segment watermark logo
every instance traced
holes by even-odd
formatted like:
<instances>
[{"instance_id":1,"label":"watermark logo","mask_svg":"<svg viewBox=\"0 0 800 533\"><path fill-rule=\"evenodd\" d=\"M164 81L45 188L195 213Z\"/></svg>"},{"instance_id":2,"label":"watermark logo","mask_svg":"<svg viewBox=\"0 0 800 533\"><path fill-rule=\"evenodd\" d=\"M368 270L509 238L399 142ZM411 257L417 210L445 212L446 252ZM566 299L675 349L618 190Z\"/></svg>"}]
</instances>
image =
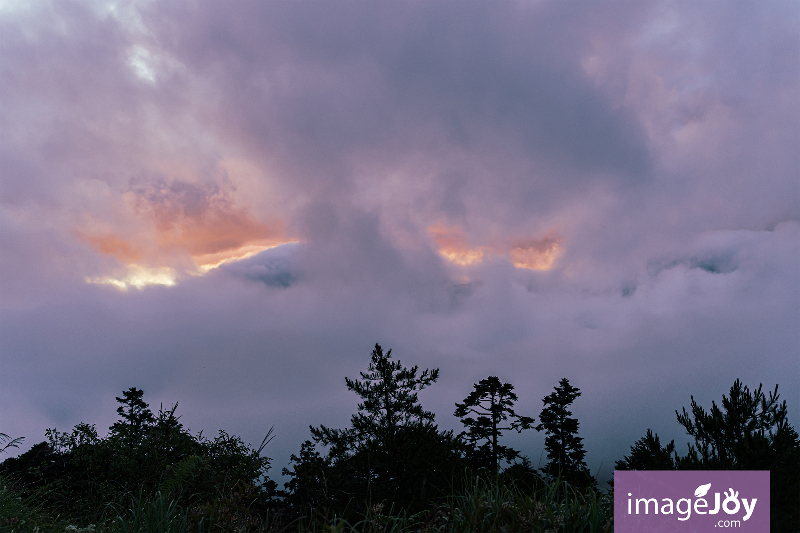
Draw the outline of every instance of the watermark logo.
<instances>
[{"instance_id":1,"label":"watermark logo","mask_svg":"<svg viewBox=\"0 0 800 533\"><path fill-rule=\"evenodd\" d=\"M732 529L743 533L747 532L760 533L769 531L770 484L768 471L614 471L614 527L616 533L671 533L708 532Z\"/></svg>"}]
</instances>

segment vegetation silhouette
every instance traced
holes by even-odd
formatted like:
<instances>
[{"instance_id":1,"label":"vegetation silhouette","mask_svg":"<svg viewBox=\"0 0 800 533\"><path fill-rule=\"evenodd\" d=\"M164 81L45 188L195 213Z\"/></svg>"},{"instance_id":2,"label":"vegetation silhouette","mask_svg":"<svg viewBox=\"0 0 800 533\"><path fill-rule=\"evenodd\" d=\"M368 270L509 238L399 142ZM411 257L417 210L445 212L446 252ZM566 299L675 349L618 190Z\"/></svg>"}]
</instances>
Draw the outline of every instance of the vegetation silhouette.
<instances>
[{"instance_id":1,"label":"vegetation silhouette","mask_svg":"<svg viewBox=\"0 0 800 533\"><path fill-rule=\"evenodd\" d=\"M310 427L312 438L303 443L299 455L291 455L291 468L283 470L292 479L285 484L287 501L296 506L319 509L323 513L351 517L377 505L413 512L423 509L430 500L447 493L467 466L463 443L449 431L439 431L434 422L434 414L421 408L417 393L435 382L440 374L438 369L419 371L417 366L407 368L376 344L372 352L367 372L360 372L360 379L345 378L346 387L359 396L358 410L351 418L351 427L344 429L332 429L325 426ZM324 455L317 449L318 445L328 452Z\"/></svg>"},{"instance_id":2,"label":"vegetation silhouette","mask_svg":"<svg viewBox=\"0 0 800 533\"><path fill-rule=\"evenodd\" d=\"M2 447L0 447L0 453L6 452L10 448L18 448L20 443L24 440L24 437L11 438L10 436L4 433L0 433L0 444L2 444Z\"/></svg>"},{"instance_id":3,"label":"vegetation silhouette","mask_svg":"<svg viewBox=\"0 0 800 533\"><path fill-rule=\"evenodd\" d=\"M531 428L534 421L531 417L517 415L513 408L514 403L519 399L513 391L514 387L509 383L501 383L498 377L490 376L474 384L474 389L462 403L456 403L455 416L461 418L461 422L467 429L458 436L471 445L469 455L474 467L487 469L494 475L499 474L501 461L512 463L520 456L520 452L509 447L498 444L502 431L514 430L518 432Z\"/></svg>"},{"instance_id":4,"label":"vegetation silhouette","mask_svg":"<svg viewBox=\"0 0 800 533\"><path fill-rule=\"evenodd\" d=\"M658 435L648 428L646 432L645 436L636 441L631 447L630 455L623 456L623 459L616 461L615 465L617 470L673 470L677 468L676 461L674 440L670 441L667 445L662 446Z\"/></svg>"},{"instance_id":5,"label":"vegetation silhouette","mask_svg":"<svg viewBox=\"0 0 800 533\"><path fill-rule=\"evenodd\" d=\"M596 486L596 481L589 471L584 459L586 452L582 444L583 439L577 436L579 425L578 419L572 417L572 413L568 408L581 393L579 389L571 385L567 378L563 378L555 388L554 392L543 398L544 407L540 415L540 424L535 427L539 431L544 430L546 434L545 441L547 456L549 460L542 470L548 477L562 479L575 486L580 487Z\"/></svg>"},{"instance_id":6,"label":"vegetation silhouette","mask_svg":"<svg viewBox=\"0 0 800 533\"><path fill-rule=\"evenodd\" d=\"M258 449L245 444L239 437L231 436L223 431L214 439L192 434L184 428L176 414L177 404L170 409L161 408L155 416L143 399L143 391L131 387L118 398L120 419L112 425L107 437L100 437L94 425L80 423L70 432L60 432L52 428L46 431L47 441L39 443L18 457L5 460L0 466L0 474L13 480L24 496L36 495L41 504L53 513L72 517L86 523L104 521L108 512L129 506L132 497L138 494L153 495L160 492L184 507L197 507L198 521L207 513L209 504L212 509L236 492L249 491L253 498L248 504L268 501L277 487L266 476L271 460L261 454L270 438L269 432Z\"/></svg>"},{"instance_id":7,"label":"vegetation silhouette","mask_svg":"<svg viewBox=\"0 0 800 533\"><path fill-rule=\"evenodd\" d=\"M770 470L770 511L771 531L800 531L800 439L796 430L789 422L786 401L779 402L778 386L766 394L761 386L752 391L737 378L727 396L723 394L721 407L714 402L708 412L691 397L690 413L684 407L680 412L676 410L677 421L695 441L688 445L687 455L679 455L675 449L674 440L662 447L658 436L651 429L631 447L631 453L616 463L616 470Z\"/></svg>"},{"instance_id":8,"label":"vegetation silhouette","mask_svg":"<svg viewBox=\"0 0 800 533\"><path fill-rule=\"evenodd\" d=\"M271 429L257 448L221 430L213 440L185 429L176 414L178 404L151 412L141 389L129 388L117 397L119 418L102 437L94 425L80 423L67 433L48 428L45 441L0 463L0 531L112 533L337 531L341 532L428 531L610 531L613 527L613 500L610 492L599 488L586 468L578 421L568 408L582 393L565 378L544 399L538 430L544 430L548 463L537 470L523 454L500 444L503 431L532 429L534 419L515 414L513 386L493 376L480 380L465 400L454 405L466 428L458 437L437 427L434 414L421 406L417 393L437 382L439 369L407 368L376 343L366 370L344 384L360 398L349 428L310 427L311 435L283 471L289 478L281 491L267 475L272 462L262 454L271 437ZM778 391L751 390L737 379L728 395L706 412L692 397L690 410L676 411L677 420L694 440L685 455L677 454L674 441L664 444L650 428L615 465L620 469L768 469L771 473L771 531L800 531L800 437L789 423L786 402L779 402ZM22 441L0 433L0 451L7 451Z\"/></svg>"}]
</instances>

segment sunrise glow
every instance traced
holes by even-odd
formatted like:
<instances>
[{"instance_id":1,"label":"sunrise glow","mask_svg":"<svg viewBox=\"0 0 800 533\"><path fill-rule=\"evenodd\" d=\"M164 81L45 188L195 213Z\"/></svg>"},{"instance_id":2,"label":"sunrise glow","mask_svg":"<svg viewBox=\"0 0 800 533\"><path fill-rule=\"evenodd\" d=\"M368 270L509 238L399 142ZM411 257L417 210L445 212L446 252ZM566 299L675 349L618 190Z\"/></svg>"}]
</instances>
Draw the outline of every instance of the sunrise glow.
<instances>
[{"instance_id":1,"label":"sunrise glow","mask_svg":"<svg viewBox=\"0 0 800 533\"><path fill-rule=\"evenodd\" d=\"M477 264L493 256L505 256L517 268L539 271L546 271L552 269L563 253L563 249L561 245L562 239L551 234L540 238L530 238L523 241L517 241L511 244L499 244L495 243L479 246L470 246L462 228L437 225L428 227L428 231L438 248L438 254L451 263L460 266L467 266Z\"/></svg>"},{"instance_id":2,"label":"sunrise glow","mask_svg":"<svg viewBox=\"0 0 800 533\"><path fill-rule=\"evenodd\" d=\"M275 247L296 241L286 236L283 219L267 216L268 224L257 217L250 206L238 204L233 194L236 188L230 183L206 184L174 179L170 180L139 180L123 194L113 218L86 213L73 230L73 236L88 244L96 254L115 259L121 271L86 278L87 283L108 285L124 290L155 285L172 286L189 277L201 276L223 265L243 260Z\"/></svg>"},{"instance_id":3,"label":"sunrise glow","mask_svg":"<svg viewBox=\"0 0 800 533\"><path fill-rule=\"evenodd\" d=\"M447 260L452 263L463 266L471 265L481 262L487 255L483 248L476 248L478 249L464 250L454 250L440 249L439 254Z\"/></svg>"},{"instance_id":4,"label":"sunrise glow","mask_svg":"<svg viewBox=\"0 0 800 533\"><path fill-rule=\"evenodd\" d=\"M84 280L88 283L112 286L123 291L133 288L142 289L148 286L158 285L163 286L176 286L182 277L193 276L202 276L223 265L245 260L267 250L286 244L292 244L300 241L270 242L265 243L247 244L234 249L191 257L196 268L175 268L166 266L156 267L146 267L133 263L127 265L124 269L124 273L115 275L88 277Z\"/></svg>"},{"instance_id":5,"label":"sunrise glow","mask_svg":"<svg viewBox=\"0 0 800 533\"><path fill-rule=\"evenodd\" d=\"M207 272L223 265L243 260L254 256L264 251L286 244L296 243L300 241L288 241L284 242L270 242L266 244L248 244L236 249L223 251L215 253L192 257L197 266L199 275Z\"/></svg>"},{"instance_id":6,"label":"sunrise glow","mask_svg":"<svg viewBox=\"0 0 800 533\"><path fill-rule=\"evenodd\" d=\"M515 267L539 271L546 271L552 269L563 252L561 245L561 239L552 236L537 240L532 240L526 243L521 243L514 246L509 250L509 256L512 263Z\"/></svg>"},{"instance_id":7,"label":"sunrise glow","mask_svg":"<svg viewBox=\"0 0 800 533\"><path fill-rule=\"evenodd\" d=\"M131 287L139 289L152 285L173 286L177 284L177 276L174 269L167 267L162 267L150 268L134 264L128 266L124 275L118 276L87 277L86 282L92 284L109 285L126 292Z\"/></svg>"},{"instance_id":8,"label":"sunrise glow","mask_svg":"<svg viewBox=\"0 0 800 533\"><path fill-rule=\"evenodd\" d=\"M488 248L483 246L479 246L475 247L468 244L463 230L459 227L453 227L441 225L433 225L428 227L428 232L438 247L439 254L448 261L461 266L465 266L479 263L489 256L490 252Z\"/></svg>"}]
</instances>

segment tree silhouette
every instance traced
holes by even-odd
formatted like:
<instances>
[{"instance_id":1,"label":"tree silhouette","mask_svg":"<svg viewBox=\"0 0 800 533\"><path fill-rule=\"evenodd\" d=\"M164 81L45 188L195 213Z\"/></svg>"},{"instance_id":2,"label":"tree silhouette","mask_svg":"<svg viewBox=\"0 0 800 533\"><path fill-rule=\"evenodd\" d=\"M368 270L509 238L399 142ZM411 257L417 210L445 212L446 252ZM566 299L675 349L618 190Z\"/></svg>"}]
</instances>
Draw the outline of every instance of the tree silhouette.
<instances>
[{"instance_id":1,"label":"tree silhouette","mask_svg":"<svg viewBox=\"0 0 800 533\"><path fill-rule=\"evenodd\" d=\"M344 378L347 388L359 395L358 411L351 418L351 428L334 429L323 426L310 427L312 440L303 444L299 455L292 456L292 469L283 471L293 478L285 485L288 490L287 500L293 504L324 507L335 512L353 512L352 501L363 501L369 505L385 502L395 504L401 509L422 508L428 499L444 489L449 489L459 471L463 472L463 445L449 432L439 432L434 422L434 414L423 409L418 400L418 392L436 381L439 375L439 369L419 371L417 366L408 368L391 358L391 350L385 351L376 343L366 372L360 372L360 379ZM315 445L328 447L327 455L319 454Z\"/></svg>"},{"instance_id":2,"label":"tree silhouette","mask_svg":"<svg viewBox=\"0 0 800 533\"><path fill-rule=\"evenodd\" d=\"M299 455L291 454L290 459L290 468L283 468L282 474L291 478L285 485L287 496L287 501L291 504L301 508L307 505L314 507L331 505L332 501L331 495L334 491L333 484L340 481L336 479L331 479L332 470L329 461L318 452L313 441L307 440L302 443Z\"/></svg>"},{"instance_id":3,"label":"tree silhouette","mask_svg":"<svg viewBox=\"0 0 800 533\"><path fill-rule=\"evenodd\" d=\"M639 439L631 448L631 452L629 456L624 456L622 460L616 461L615 466L616 470L673 470L676 468L675 447L674 440L662 447L660 440L657 434L653 433L651 429L648 429L645 436Z\"/></svg>"},{"instance_id":4,"label":"tree silhouette","mask_svg":"<svg viewBox=\"0 0 800 533\"><path fill-rule=\"evenodd\" d=\"M695 440L695 444L690 445L688 456L683 460L683 464L700 463L718 469L753 469L761 467L768 454L766 452L783 439L796 440L797 434L788 423L786 402L778 403L777 387L767 395L762 390L762 385L752 392L737 379L732 386L728 398L723 394L722 409L713 401L709 414L691 398L691 415L683 407L681 414L676 410L677 420Z\"/></svg>"},{"instance_id":5,"label":"tree silhouette","mask_svg":"<svg viewBox=\"0 0 800 533\"><path fill-rule=\"evenodd\" d=\"M770 470L770 511L771 531L800 531L800 438L796 430L789 424L786 401L779 403L778 385L772 392L764 393L761 385L752 392L737 379L731 388L728 396L723 395L721 407L713 402L709 413L691 397L691 414L684 408L676 414L678 421L694 439L694 443L688 445L688 453L682 457L675 452L674 441L662 447L657 435L650 430L632 446L630 455L616 462L616 469L660 470L671 469L694 470Z\"/></svg>"},{"instance_id":6,"label":"tree silhouette","mask_svg":"<svg viewBox=\"0 0 800 533\"><path fill-rule=\"evenodd\" d=\"M771 531L797 531L800 526L800 437L795 429L789 422L786 401L779 403L778 386L766 395L762 390L762 385L752 392L737 379L731 388L728 396L723 395L721 409L713 400L710 412L706 412L691 396L691 416L684 407L681 412L676 411L678 421L695 440L685 457L677 457L678 469L712 469L771 470Z\"/></svg>"},{"instance_id":7,"label":"tree silhouette","mask_svg":"<svg viewBox=\"0 0 800 533\"><path fill-rule=\"evenodd\" d=\"M579 389L571 385L567 378L563 378L555 388L554 392L543 398L544 407L540 415L540 424L536 426L537 431L544 429L546 433L545 444L549 461L542 470L549 476L561 478L577 486L594 485L595 481L589 473L584 460L585 452L582 442L582 438L577 436L579 424L577 419L571 417L572 412L567 409L581 393Z\"/></svg>"},{"instance_id":8,"label":"tree silhouette","mask_svg":"<svg viewBox=\"0 0 800 533\"><path fill-rule=\"evenodd\" d=\"M357 448L377 439L384 444L391 440L400 428L433 421L434 413L424 410L418 401L417 392L435 382L439 375L439 369L425 369L418 378L418 366L407 368L403 367L400 361L392 361L391 349L384 353L381 346L376 343L367 372L360 372L361 380L345 378L347 388L357 394L362 400L358 405L358 412L351 417L351 428L343 430L331 429L321 426L317 428L311 427L312 437L318 442L336 447Z\"/></svg>"},{"instance_id":9,"label":"tree silhouette","mask_svg":"<svg viewBox=\"0 0 800 533\"><path fill-rule=\"evenodd\" d=\"M149 409L141 390L131 387L118 398L120 420L111 426L109 436L98 435L95 425L79 423L71 431L61 432L53 428L46 430L47 441L39 443L18 457L8 459L0 463L0 476L11 476L18 480L26 495L36 494L51 511L88 522L96 521L110 507L127 506L131 493L153 494L158 491L187 507L222 501L241 487L245 487L262 500L274 492L275 484L265 477L270 467L270 459L260 454L269 441L271 430L258 449L246 444L238 437L220 431L218 437L211 439L192 434L183 427L176 415L177 404L170 409L161 408L156 417Z\"/></svg>"},{"instance_id":10,"label":"tree silhouette","mask_svg":"<svg viewBox=\"0 0 800 533\"><path fill-rule=\"evenodd\" d=\"M113 435L118 435L129 442L143 437L144 429L155 422L155 418L148 405L143 399L144 391L131 386L128 390L123 391L123 396L115 398L121 405L117 408L117 412L122 419L113 424L109 429Z\"/></svg>"},{"instance_id":11,"label":"tree silhouette","mask_svg":"<svg viewBox=\"0 0 800 533\"><path fill-rule=\"evenodd\" d=\"M518 399L510 383L501 383L498 377L490 376L474 384L474 389L462 403L456 403L455 416L460 418L467 430L460 435L473 446L473 455L476 463L482 466L489 462L494 474L498 472L501 459L510 463L519 456L519 452L509 447L500 445L498 441L502 431L513 430L520 432L533 426L534 418L517 415L513 409L513 405ZM477 446L480 441L485 441L482 445ZM476 415L475 419L468 415Z\"/></svg>"}]
</instances>

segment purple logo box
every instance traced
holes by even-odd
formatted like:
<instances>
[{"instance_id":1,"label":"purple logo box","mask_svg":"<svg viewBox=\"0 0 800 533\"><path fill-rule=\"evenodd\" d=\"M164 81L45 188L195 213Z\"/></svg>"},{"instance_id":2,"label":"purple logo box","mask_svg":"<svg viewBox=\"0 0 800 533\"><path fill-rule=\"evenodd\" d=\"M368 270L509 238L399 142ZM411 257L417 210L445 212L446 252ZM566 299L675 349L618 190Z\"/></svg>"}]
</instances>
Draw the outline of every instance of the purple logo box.
<instances>
[{"instance_id":1,"label":"purple logo box","mask_svg":"<svg viewBox=\"0 0 800 533\"><path fill-rule=\"evenodd\" d=\"M727 529L742 533L768 533L770 520L770 471L614 471L614 533L721 533Z\"/></svg>"}]
</instances>

